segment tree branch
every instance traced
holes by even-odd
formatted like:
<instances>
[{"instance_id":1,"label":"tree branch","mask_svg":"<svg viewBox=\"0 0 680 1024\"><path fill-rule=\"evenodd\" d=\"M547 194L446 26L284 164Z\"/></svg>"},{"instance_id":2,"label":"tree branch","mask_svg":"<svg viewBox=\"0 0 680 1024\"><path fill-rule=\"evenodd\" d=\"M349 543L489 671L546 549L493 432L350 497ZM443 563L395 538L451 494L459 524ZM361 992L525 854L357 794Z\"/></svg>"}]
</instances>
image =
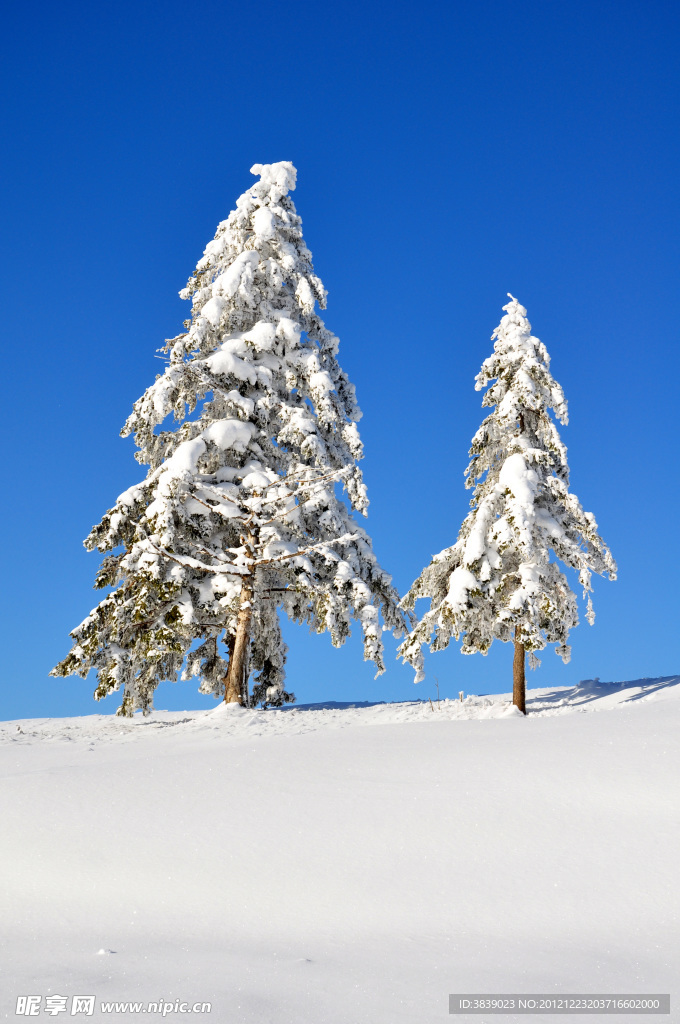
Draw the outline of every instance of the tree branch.
<instances>
[{"instance_id":1,"label":"tree branch","mask_svg":"<svg viewBox=\"0 0 680 1024\"><path fill-rule=\"evenodd\" d=\"M220 574L226 567L230 569L235 573L239 575L248 575L251 573L242 566L238 566L234 563L223 562L220 566L209 566L189 556L175 556L163 548L154 544L154 543L148 536L146 539L150 547L158 554L171 560L184 567L215 574Z\"/></svg>"},{"instance_id":2,"label":"tree branch","mask_svg":"<svg viewBox=\"0 0 680 1024\"><path fill-rule=\"evenodd\" d=\"M356 539L358 534L345 534L340 537L309 546L292 553L289 553L284 555L266 559L261 559L253 562L254 567L281 562L293 558L311 551L318 550L329 545L342 543L343 542Z\"/></svg>"}]
</instances>

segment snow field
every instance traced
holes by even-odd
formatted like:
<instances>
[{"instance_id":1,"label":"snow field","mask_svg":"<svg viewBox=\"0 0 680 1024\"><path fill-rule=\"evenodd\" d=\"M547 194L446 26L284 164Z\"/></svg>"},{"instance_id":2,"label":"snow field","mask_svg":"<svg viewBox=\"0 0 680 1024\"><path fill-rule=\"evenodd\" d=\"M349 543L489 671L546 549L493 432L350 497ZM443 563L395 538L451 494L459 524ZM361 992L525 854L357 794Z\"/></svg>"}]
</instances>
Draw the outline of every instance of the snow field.
<instances>
[{"instance_id":1,"label":"snow field","mask_svg":"<svg viewBox=\"0 0 680 1024\"><path fill-rule=\"evenodd\" d=\"M13 1018L17 994L95 994L98 1000L210 1001L219 1024L382 1024L457 1020L448 1016L448 992L669 992L678 999L677 875L680 678L616 685L589 683L571 690L530 690L528 718L511 714L508 696L430 703L253 711L217 707L210 712L162 713L126 720L107 716L0 723L3 798L0 1015ZM93 1020L132 1019L96 1011Z\"/></svg>"}]
</instances>

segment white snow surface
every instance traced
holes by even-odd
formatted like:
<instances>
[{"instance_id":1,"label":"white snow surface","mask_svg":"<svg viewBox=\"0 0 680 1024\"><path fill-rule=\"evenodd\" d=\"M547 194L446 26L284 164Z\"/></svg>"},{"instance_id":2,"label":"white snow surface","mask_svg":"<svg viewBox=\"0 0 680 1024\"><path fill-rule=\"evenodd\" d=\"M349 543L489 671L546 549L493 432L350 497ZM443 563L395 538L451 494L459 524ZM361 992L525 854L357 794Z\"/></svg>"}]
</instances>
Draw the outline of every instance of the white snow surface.
<instances>
[{"instance_id":1,"label":"white snow surface","mask_svg":"<svg viewBox=\"0 0 680 1024\"><path fill-rule=\"evenodd\" d=\"M0 831L2 966L0 1017L13 1017L18 994L95 994L99 1000L211 1001L210 1020L226 1024L383 1024L488 1019L448 1015L448 992L670 992L672 1008L680 996L678 905L680 676L621 683L582 682L578 687L530 690L526 720L513 709L508 694L437 703L323 704L262 711L218 706L208 712L160 712L128 719L100 715L0 723L0 767L3 777L3 827ZM96 1010L91 1020L140 1019ZM488 1020L520 1022L528 1018L509 1015Z\"/></svg>"}]
</instances>

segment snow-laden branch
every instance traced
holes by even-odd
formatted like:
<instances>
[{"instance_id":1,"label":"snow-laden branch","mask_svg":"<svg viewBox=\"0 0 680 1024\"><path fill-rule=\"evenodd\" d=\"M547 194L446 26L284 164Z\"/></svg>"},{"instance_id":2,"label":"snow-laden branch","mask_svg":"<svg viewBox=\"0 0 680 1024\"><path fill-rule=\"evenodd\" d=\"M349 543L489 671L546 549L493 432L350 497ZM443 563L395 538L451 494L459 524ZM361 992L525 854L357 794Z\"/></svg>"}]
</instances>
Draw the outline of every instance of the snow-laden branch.
<instances>
[{"instance_id":1,"label":"snow-laden branch","mask_svg":"<svg viewBox=\"0 0 680 1024\"><path fill-rule=\"evenodd\" d=\"M169 551L163 547L154 543L150 538L146 538L146 543L155 553L164 557L186 568L208 573L221 574L227 569L235 574L240 575L247 574L250 570L246 567L230 562L222 561L216 566L208 565L190 556L184 556L178 555Z\"/></svg>"},{"instance_id":2,"label":"snow-laden branch","mask_svg":"<svg viewBox=\"0 0 680 1024\"><path fill-rule=\"evenodd\" d=\"M351 534L345 534L337 538L311 545L294 552L268 558L256 560L252 563L256 567L286 561L310 552L317 551L323 554L328 554L324 549L332 548L333 545L339 545L348 543L357 539L359 534L353 533ZM333 552L331 553L337 558L338 556Z\"/></svg>"},{"instance_id":3,"label":"snow-laden branch","mask_svg":"<svg viewBox=\"0 0 680 1024\"><path fill-rule=\"evenodd\" d=\"M295 551L263 558L255 558L244 556L242 564L224 561L215 553L206 552L218 560L216 565L210 565L189 556L178 555L155 543L148 536L144 541L156 554L166 558L186 568L211 574L220 575L226 571L235 575L243 576L250 575L256 569L263 566L281 563L312 552L317 552L338 558L337 554L331 550L334 545L341 545L349 543L357 539L359 535L355 533L346 533L341 536L301 548Z\"/></svg>"}]
</instances>

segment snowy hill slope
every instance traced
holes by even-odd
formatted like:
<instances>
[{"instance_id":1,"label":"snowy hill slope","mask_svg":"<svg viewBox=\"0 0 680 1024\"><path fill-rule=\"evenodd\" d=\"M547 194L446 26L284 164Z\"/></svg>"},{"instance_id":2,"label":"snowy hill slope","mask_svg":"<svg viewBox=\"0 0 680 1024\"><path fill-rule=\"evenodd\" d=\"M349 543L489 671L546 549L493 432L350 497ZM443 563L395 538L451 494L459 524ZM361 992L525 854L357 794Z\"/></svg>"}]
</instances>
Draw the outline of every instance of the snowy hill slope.
<instances>
[{"instance_id":1,"label":"snowy hill slope","mask_svg":"<svg viewBox=\"0 0 680 1024\"><path fill-rule=\"evenodd\" d=\"M0 762L3 790L0 1017L14 1017L17 995L96 994L95 1020L149 1019L149 1014L102 1013L101 1000L211 1002L211 1020L226 1024L384 1024L467 1019L448 1016L448 992L670 992L680 999L677 874L680 676L618 684L582 683L578 688L530 690L527 719L513 713L507 695L446 702L254 711L217 707L210 712L160 713L130 721L104 716L0 723Z\"/></svg>"}]
</instances>

